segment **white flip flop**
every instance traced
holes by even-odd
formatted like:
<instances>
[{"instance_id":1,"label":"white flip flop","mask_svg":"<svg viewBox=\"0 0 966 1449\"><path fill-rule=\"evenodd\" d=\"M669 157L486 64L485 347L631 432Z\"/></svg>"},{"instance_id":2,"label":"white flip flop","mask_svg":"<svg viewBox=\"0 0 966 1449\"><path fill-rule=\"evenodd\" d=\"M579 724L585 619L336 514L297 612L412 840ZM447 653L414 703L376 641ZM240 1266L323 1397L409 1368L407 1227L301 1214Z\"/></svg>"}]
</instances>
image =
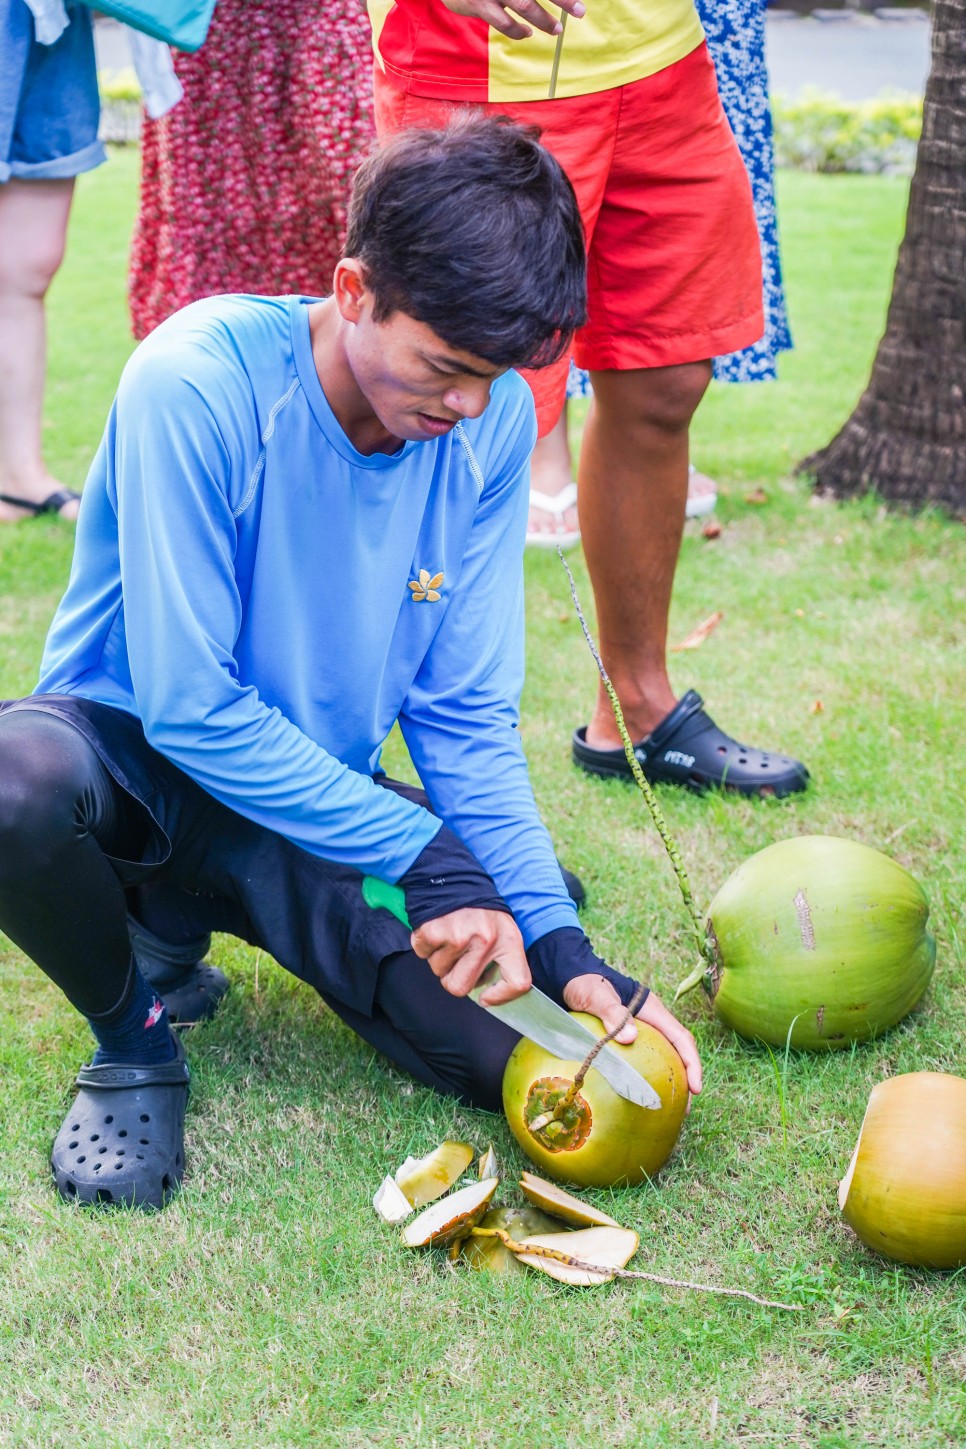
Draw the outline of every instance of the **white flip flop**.
<instances>
[{"instance_id":1,"label":"white flip flop","mask_svg":"<svg viewBox=\"0 0 966 1449\"><path fill-rule=\"evenodd\" d=\"M538 532L528 531L526 537L526 546L543 548L570 547L578 543L581 537L579 529L568 529L561 524L565 514L577 501L577 486L572 480L557 495L548 495L536 489L530 489L529 497L530 505L543 511L556 520L557 528L552 532Z\"/></svg>"},{"instance_id":2,"label":"white flip flop","mask_svg":"<svg viewBox=\"0 0 966 1449\"><path fill-rule=\"evenodd\" d=\"M704 474L698 472L694 465L689 464L689 488L686 506L686 518L697 518L714 511L718 501L717 489L712 480ZM690 487L691 480L696 476L704 478L713 485L710 490L692 495Z\"/></svg>"}]
</instances>

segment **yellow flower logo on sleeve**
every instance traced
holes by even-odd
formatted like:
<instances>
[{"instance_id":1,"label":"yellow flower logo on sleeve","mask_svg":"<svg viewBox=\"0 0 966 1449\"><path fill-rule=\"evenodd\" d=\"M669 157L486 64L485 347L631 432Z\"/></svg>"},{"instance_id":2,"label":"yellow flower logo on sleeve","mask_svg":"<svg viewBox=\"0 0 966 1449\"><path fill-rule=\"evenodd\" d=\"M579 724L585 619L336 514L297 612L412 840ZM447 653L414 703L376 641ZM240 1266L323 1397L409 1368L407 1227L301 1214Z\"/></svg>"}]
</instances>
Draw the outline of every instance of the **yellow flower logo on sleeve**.
<instances>
[{"instance_id":1,"label":"yellow flower logo on sleeve","mask_svg":"<svg viewBox=\"0 0 966 1449\"><path fill-rule=\"evenodd\" d=\"M428 570L421 568L417 580L410 580L408 586L412 593L413 602L427 601L434 602L439 601L441 596L439 590L444 580L444 575L441 571L431 577Z\"/></svg>"}]
</instances>

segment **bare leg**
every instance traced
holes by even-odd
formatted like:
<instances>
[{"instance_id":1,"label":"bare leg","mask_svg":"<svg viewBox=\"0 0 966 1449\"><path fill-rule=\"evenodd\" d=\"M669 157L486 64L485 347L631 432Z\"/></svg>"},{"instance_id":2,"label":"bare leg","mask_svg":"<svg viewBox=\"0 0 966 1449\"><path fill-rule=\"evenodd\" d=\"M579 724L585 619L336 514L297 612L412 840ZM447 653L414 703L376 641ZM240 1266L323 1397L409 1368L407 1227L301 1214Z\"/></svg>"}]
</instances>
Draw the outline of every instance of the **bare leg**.
<instances>
[{"instance_id":1,"label":"bare leg","mask_svg":"<svg viewBox=\"0 0 966 1449\"><path fill-rule=\"evenodd\" d=\"M677 702L667 674L666 655L668 615L685 514L688 485L688 433L690 422L711 378L710 361L642 370L594 372L592 378L594 396L584 434L579 473L580 516L585 552L595 594L601 654L622 704L629 732L636 742L649 733ZM601 687L587 734L587 744L596 748L618 748L620 740L606 694Z\"/></svg>"},{"instance_id":2,"label":"bare leg","mask_svg":"<svg viewBox=\"0 0 966 1449\"><path fill-rule=\"evenodd\" d=\"M568 407L565 401L559 418L551 431L537 441L531 459L531 489L553 498L574 481L568 437ZM575 531L579 526L576 503L569 508L558 518L532 502L528 522L528 535L545 534L551 537L558 533Z\"/></svg>"},{"instance_id":3,"label":"bare leg","mask_svg":"<svg viewBox=\"0 0 966 1449\"><path fill-rule=\"evenodd\" d=\"M60 486L47 471L42 458L41 432L46 353L44 300L48 287L62 261L74 179L24 181L13 179L0 186L0 492L40 502ZM0 502L0 522L20 520L30 515L25 510ZM70 503L61 510L61 517L75 517L78 505Z\"/></svg>"}]
</instances>

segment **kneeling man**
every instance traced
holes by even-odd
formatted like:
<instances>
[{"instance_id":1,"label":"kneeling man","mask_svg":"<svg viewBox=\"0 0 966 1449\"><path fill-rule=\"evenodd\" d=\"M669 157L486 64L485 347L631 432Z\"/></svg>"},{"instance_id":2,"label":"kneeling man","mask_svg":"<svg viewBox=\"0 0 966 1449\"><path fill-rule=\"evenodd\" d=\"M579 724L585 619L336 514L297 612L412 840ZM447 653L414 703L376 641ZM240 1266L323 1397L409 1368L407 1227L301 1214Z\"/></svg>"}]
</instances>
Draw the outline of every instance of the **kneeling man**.
<instances>
[{"instance_id":1,"label":"kneeling man","mask_svg":"<svg viewBox=\"0 0 966 1449\"><path fill-rule=\"evenodd\" d=\"M328 298L226 296L195 303L163 324L129 361L84 493L71 580L48 637L37 693L0 707L0 926L87 1017L98 1045L52 1151L59 1192L80 1200L160 1205L181 1180L188 1069L170 1019L199 1013L222 989L215 972L197 963L211 929L256 943L311 986L364 1038L420 1080L482 1107L498 1107L503 1068L517 1036L466 997L491 960L502 972L488 999L509 1000L536 984L558 1000L617 1024L636 984L599 961L582 930L534 803L517 728L523 669L522 559L535 424L531 394L512 368L553 362L584 318L584 252L579 214L563 171L523 127L476 119L445 130L402 133L359 172L345 251ZM426 793L387 780L379 751L397 719ZM697 1092L701 1074L692 1038L652 994L638 1012L678 1046ZM402 886L412 930L363 898L365 876Z\"/></svg>"}]
</instances>

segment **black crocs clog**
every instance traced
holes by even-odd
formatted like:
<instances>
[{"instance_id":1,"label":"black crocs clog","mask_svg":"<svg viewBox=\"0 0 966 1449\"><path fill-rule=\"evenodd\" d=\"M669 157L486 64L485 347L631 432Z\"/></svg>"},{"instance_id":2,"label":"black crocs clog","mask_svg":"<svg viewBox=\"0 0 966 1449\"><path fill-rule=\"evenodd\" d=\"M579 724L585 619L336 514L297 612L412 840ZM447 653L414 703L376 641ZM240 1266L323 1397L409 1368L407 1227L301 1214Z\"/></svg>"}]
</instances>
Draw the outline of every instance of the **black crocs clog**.
<instances>
[{"instance_id":1,"label":"black crocs clog","mask_svg":"<svg viewBox=\"0 0 966 1449\"><path fill-rule=\"evenodd\" d=\"M806 789L810 778L807 768L797 760L739 743L720 730L704 709L701 696L691 689L648 736L633 749L647 779L652 783L674 784L699 792L716 788L753 796L770 796L781 798ZM596 749L586 745L586 728L579 728L572 738L573 763L588 773L600 777L634 778L623 749Z\"/></svg>"},{"instance_id":2,"label":"black crocs clog","mask_svg":"<svg viewBox=\"0 0 966 1449\"><path fill-rule=\"evenodd\" d=\"M50 1163L59 1193L68 1201L145 1208L161 1208L179 1186L184 1172L184 1123L190 1075L180 1040L176 1038L176 1055L171 1061L151 1066L133 1066L122 1063L82 1066L75 1082L79 1090L53 1145Z\"/></svg>"}]
</instances>

